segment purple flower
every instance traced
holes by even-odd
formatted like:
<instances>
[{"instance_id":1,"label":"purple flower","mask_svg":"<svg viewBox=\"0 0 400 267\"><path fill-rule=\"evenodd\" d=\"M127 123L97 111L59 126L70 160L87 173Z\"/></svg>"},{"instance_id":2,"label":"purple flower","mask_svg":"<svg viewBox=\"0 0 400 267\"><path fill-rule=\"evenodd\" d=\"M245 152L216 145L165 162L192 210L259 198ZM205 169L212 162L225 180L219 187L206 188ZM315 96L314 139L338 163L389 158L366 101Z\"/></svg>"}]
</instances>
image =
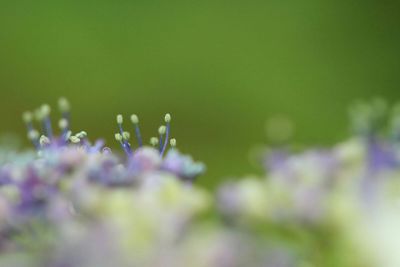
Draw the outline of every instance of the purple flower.
<instances>
[{"instance_id":1,"label":"purple flower","mask_svg":"<svg viewBox=\"0 0 400 267\"><path fill-rule=\"evenodd\" d=\"M146 172L150 171L159 170L163 160L160 154L156 149L149 147L140 147L142 148L137 149L133 155L129 160L128 165L129 170L133 172L134 173Z\"/></svg>"},{"instance_id":2,"label":"purple flower","mask_svg":"<svg viewBox=\"0 0 400 267\"><path fill-rule=\"evenodd\" d=\"M162 163L162 169L173 173L180 177L184 180L190 181L194 181L196 177L205 172L205 165L202 163L194 162L191 156L181 154L177 149L172 149L168 151L168 152Z\"/></svg>"}]
</instances>

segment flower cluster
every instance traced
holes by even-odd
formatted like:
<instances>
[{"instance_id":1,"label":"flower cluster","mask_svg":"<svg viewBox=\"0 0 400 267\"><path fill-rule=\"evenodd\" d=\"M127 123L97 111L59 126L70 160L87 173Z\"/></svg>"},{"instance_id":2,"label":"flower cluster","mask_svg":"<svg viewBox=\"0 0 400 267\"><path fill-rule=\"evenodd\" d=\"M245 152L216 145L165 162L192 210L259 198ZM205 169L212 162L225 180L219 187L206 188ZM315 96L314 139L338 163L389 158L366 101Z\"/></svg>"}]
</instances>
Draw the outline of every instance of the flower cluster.
<instances>
[{"instance_id":1,"label":"flower cluster","mask_svg":"<svg viewBox=\"0 0 400 267\"><path fill-rule=\"evenodd\" d=\"M4 264L0 259L0 265L19 266L105 266L105 254L94 259L90 255L69 257L69 253L101 249L102 245L90 238L97 238L104 243L116 242L114 250L126 246L126 253L134 242L149 242L167 235L165 242L171 238L177 238L181 233L180 227L184 227L192 217L207 206L208 200L206 193L191 186L195 178L205 171L204 164L193 161L190 156L181 154L176 147L176 140L169 138L171 115L167 114L165 118L166 125L159 128L159 137L151 137L151 146L144 146L140 132L138 115L132 115L131 119L138 145L134 150L130 142L130 133L123 129L123 115L117 115L118 133L114 136L127 156L117 155L100 140L92 143L84 130L73 134L70 127L70 107L67 100L61 98L58 105L62 116L58 123L60 135L55 134L50 117L50 107L45 104L34 112L27 112L22 115L28 131L28 136L37 153L27 152L0 165L0 247L1 255L15 255L9 262L5 259ZM132 261L127 260L126 265L151 259L150 254L146 256L139 256ZM111 238L106 237L108 231L122 231ZM124 257L117 252L112 258L116 260ZM86 247L74 246L81 242L88 242ZM148 229L155 228L160 224L160 233ZM42 128L42 134L35 128L37 124ZM21 255L28 258L27 262L21 261ZM125 234L130 236L123 241ZM52 251L51 255L47 254L48 249ZM112 245L104 244L104 248Z\"/></svg>"},{"instance_id":2,"label":"flower cluster","mask_svg":"<svg viewBox=\"0 0 400 267\"><path fill-rule=\"evenodd\" d=\"M370 102L359 102L350 109L350 115L355 136L330 148L315 148L295 153L286 148L268 149L263 158L266 174L264 179L248 178L225 184L218 190L219 209L224 218L238 227L250 230L260 228L267 231L267 238L274 239L277 233L284 233L285 237L279 236L279 242L288 238L290 245L288 250L301 258L294 266L400 266L400 258L393 248L400 248L400 242L395 238L400 228L400 151L399 134L400 110L397 105L390 110L382 100L376 99Z\"/></svg>"},{"instance_id":3,"label":"flower cluster","mask_svg":"<svg viewBox=\"0 0 400 267\"><path fill-rule=\"evenodd\" d=\"M289 267L308 267L331 266L351 267L400 266L398 235L400 231L400 109L396 107L390 109L380 100L356 104L350 113L354 132L353 137L330 148L316 148L294 153L288 148L268 149L262 159L266 174L262 177L250 177L222 184L215 194L202 188L195 183L195 178L204 172L204 166L176 150L176 140L171 138L171 117L168 113L164 119L165 125L160 126L157 137L150 138L150 146L145 146L141 135L138 115L131 115L130 120L137 145L133 145L122 115L117 116L117 132L115 136L125 155L118 155L105 146L101 140L91 143L86 132L82 131L72 134L68 101L61 99L59 103L62 118L59 122L60 135L56 135L51 126L50 109L46 104L33 113L25 113L23 117L36 153L25 153L0 164L0 266L14 267L37 266L55 267L158 266L238 267L244 266ZM35 130L35 119L41 124L43 134Z\"/></svg>"}]
</instances>

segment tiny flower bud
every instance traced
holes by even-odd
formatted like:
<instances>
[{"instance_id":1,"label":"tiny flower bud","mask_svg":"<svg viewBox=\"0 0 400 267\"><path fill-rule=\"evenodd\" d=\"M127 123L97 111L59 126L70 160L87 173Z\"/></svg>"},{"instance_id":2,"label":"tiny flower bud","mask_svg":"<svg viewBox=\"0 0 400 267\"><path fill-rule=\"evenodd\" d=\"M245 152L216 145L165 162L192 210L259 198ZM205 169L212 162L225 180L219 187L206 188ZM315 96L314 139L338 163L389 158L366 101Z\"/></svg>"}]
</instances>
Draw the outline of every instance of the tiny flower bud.
<instances>
[{"instance_id":1,"label":"tiny flower bud","mask_svg":"<svg viewBox=\"0 0 400 267\"><path fill-rule=\"evenodd\" d=\"M26 123L30 123L32 121L33 117L32 113L28 111L26 112L24 112L22 117L24 122Z\"/></svg>"},{"instance_id":2,"label":"tiny flower bud","mask_svg":"<svg viewBox=\"0 0 400 267\"><path fill-rule=\"evenodd\" d=\"M160 126L158 131L160 135L164 135L166 132L166 127L162 125L163 126Z\"/></svg>"},{"instance_id":3,"label":"tiny flower bud","mask_svg":"<svg viewBox=\"0 0 400 267\"><path fill-rule=\"evenodd\" d=\"M84 131L82 131L78 133L77 132L76 137L77 137L81 139L86 138L87 137L87 133Z\"/></svg>"},{"instance_id":4,"label":"tiny flower bud","mask_svg":"<svg viewBox=\"0 0 400 267\"><path fill-rule=\"evenodd\" d=\"M156 146L157 145L159 141L157 137L152 137L151 136L150 143L152 146Z\"/></svg>"},{"instance_id":5,"label":"tiny flower bud","mask_svg":"<svg viewBox=\"0 0 400 267\"><path fill-rule=\"evenodd\" d=\"M172 147L176 147L176 139L174 138L173 137L170 141L171 148Z\"/></svg>"},{"instance_id":6,"label":"tiny flower bud","mask_svg":"<svg viewBox=\"0 0 400 267\"><path fill-rule=\"evenodd\" d=\"M76 144L81 142L81 139L79 137L75 136L70 136L69 140L73 143Z\"/></svg>"},{"instance_id":7,"label":"tiny flower bud","mask_svg":"<svg viewBox=\"0 0 400 267\"><path fill-rule=\"evenodd\" d=\"M126 132L123 132L122 136L125 141L129 140L130 138L130 133L125 131Z\"/></svg>"},{"instance_id":8,"label":"tiny flower bud","mask_svg":"<svg viewBox=\"0 0 400 267\"><path fill-rule=\"evenodd\" d=\"M165 116L165 122L168 123L171 121L171 116L168 112Z\"/></svg>"},{"instance_id":9,"label":"tiny flower bud","mask_svg":"<svg viewBox=\"0 0 400 267\"><path fill-rule=\"evenodd\" d=\"M49 105L45 104L41 106L41 110L40 108L43 117L46 117L50 115L51 109Z\"/></svg>"},{"instance_id":10,"label":"tiny flower bud","mask_svg":"<svg viewBox=\"0 0 400 267\"><path fill-rule=\"evenodd\" d=\"M49 138L43 135L42 135L39 140L40 145L42 146L49 145L50 143L50 142Z\"/></svg>"},{"instance_id":11,"label":"tiny flower bud","mask_svg":"<svg viewBox=\"0 0 400 267\"><path fill-rule=\"evenodd\" d=\"M120 113L118 116L117 114L117 122L118 124L122 124L123 122L123 117Z\"/></svg>"},{"instance_id":12,"label":"tiny flower bud","mask_svg":"<svg viewBox=\"0 0 400 267\"><path fill-rule=\"evenodd\" d=\"M35 119L38 121L42 121L43 119L43 114L41 110L42 109L36 109L34 113Z\"/></svg>"},{"instance_id":13,"label":"tiny flower bud","mask_svg":"<svg viewBox=\"0 0 400 267\"><path fill-rule=\"evenodd\" d=\"M65 119L61 119L59 120L59 124L58 124L60 129L62 130L66 130L64 129L68 128L68 121Z\"/></svg>"},{"instance_id":14,"label":"tiny flower bud","mask_svg":"<svg viewBox=\"0 0 400 267\"><path fill-rule=\"evenodd\" d=\"M69 112L70 110L70 105L67 99L65 98L60 98L58 101L59 110L64 113L65 112Z\"/></svg>"},{"instance_id":15,"label":"tiny flower bud","mask_svg":"<svg viewBox=\"0 0 400 267\"><path fill-rule=\"evenodd\" d=\"M116 141L121 142L123 139L122 135L120 133L116 133L115 136Z\"/></svg>"},{"instance_id":16,"label":"tiny flower bud","mask_svg":"<svg viewBox=\"0 0 400 267\"><path fill-rule=\"evenodd\" d=\"M32 140L33 141L38 139L39 137L39 132L35 130L32 130L28 132L28 139Z\"/></svg>"},{"instance_id":17,"label":"tiny flower bud","mask_svg":"<svg viewBox=\"0 0 400 267\"><path fill-rule=\"evenodd\" d=\"M137 115L136 114L132 114L131 117L130 117L133 124L138 124L139 123L139 119Z\"/></svg>"}]
</instances>

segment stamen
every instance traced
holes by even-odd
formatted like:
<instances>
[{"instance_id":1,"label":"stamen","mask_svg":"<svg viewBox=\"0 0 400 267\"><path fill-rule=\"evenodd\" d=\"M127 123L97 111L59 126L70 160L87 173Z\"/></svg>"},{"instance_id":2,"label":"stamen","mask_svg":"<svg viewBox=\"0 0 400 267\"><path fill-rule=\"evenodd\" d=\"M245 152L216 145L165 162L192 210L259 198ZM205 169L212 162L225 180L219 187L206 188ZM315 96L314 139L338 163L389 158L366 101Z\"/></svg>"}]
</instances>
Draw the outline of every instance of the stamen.
<instances>
[{"instance_id":1,"label":"stamen","mask_svg":"<svg viewBox=\"0 0 400 267\"><path fill-rule=\"evenodd\" d=\"M69 131L69 123L67 119L66 118L62 118L61 120L60 118L58 125L61 131L61 138L62 140L66 140L66 135Z\"/></svg>"},{"instance_id":2,"label":"stamen","mask_svg":"<svg viewBox=\"0 0 400 267\"><path fill-rule=\"evenodd\" d=\"M24 112L22 116L23 120L26 124L28 124L32 123L33 117L32 113L28 111L26 112Z\"/></svg>"},{"instance_id":3,"label":"stamen","mask_svg":"<svg viewBox=\"0 0 400 267\"><path fill-rule=\"evenodd\" d=\"M123 122L123 117L120 113L116 118L119 130L119 134L118 139L121 139L120 142L123 149L127 155L128 157L132 155L133 152L129 143L124 136L124 131L122 126ZM126 135L125 133L125 137L127 137ZM117 139L117 134L116 137Z\"/></svg>"},{"instance_id":4,"label":"stamen","mask_svg":"<svg viewBox=\"0 0 400 267\"><path fill-rule=\"evenodd\" d=\"M32 131L28 132L28 138L31 140L35 140L39 138L39 132L35 130L30 130Z\"/></svg>"},{"instance_id":5,"label":"stamen","mask_svg":"<svg viewBox=\"0 0 400 267\"><path fill-rule=\"evenodd\" d=\"M39 122L42 122L43 118L42 112L40 108L39 108L34 111L34 115L35 119Z\"/></svg>"},{"instance_id":6,"label":"stamen","mask_svg":"<svg viewBox=\"0 0 400 267\"><path fill-rule=\"evenodd\" d=\"M46 146L50 145L50 143L51 143L49 138L47 136L43 135L42 135L39 140L39 143L42 148L44 148Z\"/></svg>"},{"instance_id":7,"label":"stamen","mask_svg":"<svg viewBox=\"0 0 400 267\"><path fill-rule=\"evenodd\" d=\"M122 135L123 139L126 141L128 141L130 138L130 133L125 131L124 131Z\"/></svg>"},{"instance_id":8,"label":"stamen","mask_svg":"<svg viewBox=\"0 0 400 267\"><path fill-rule=\"evenodd\" d=\"M28 132L28 138L33 144L36 150L39 150L40 149L39 138L39 132L33 129Z\"/></svg>"},{"instance_id":9,"label":"stamen","mask_svg":"<svg viewBox=\"0 0 400 267\"><path fill-rule=\"evenodd\" d=\"M121 134L117 133L116 132L115 137L116 141L121 142L122 142L123 137L122 136Z\"/></svg>"},{"instance_id":10,"label":"stamen","mask_svg":"<svg viewBox=\"0 0 400 267\"><path fill-rule=\"evenodd\" d=\"M67 142L70 138L72 136L72 132L71 131L67 131L64 137L64 141Z\"/></svg>"},{"instance_id":11,"label":"stamen","mask_svg":"<svg viewBox=\"0 0 400 267\"><path fill-rule=\"evenodd\" d=\"M163 126L160 126L158 131L160 135L164 135L166 132L166 126L162 125Z\"/></svg>"},{"instance_id":12,"label":"stamen","mask_svg":"<svg viewBox=\"0 0 400 267\"><path fill-rule=\"evenodd\" d=\"M75 136L70 136L69 140L72 142L70 143L77 144L81 142L81 139L79 137Z\"/></svg>"},{"instance_id":13,"label":"stamen","mask_svg":"<svg viewBox=\"0 0 400 267\"><path fill-rule=\"evenodd\" d=\"M150 144L155 147L156 147L159 142L159 139L156 137L151 137L150 140Z\"/></svg>"},{"instance_id":14,"label":"stamen","mask_svg":"<svg viewBox=\"0 0 400 267\"><path fill-rule=\"evenodd\" d=\"M137 115L136 114L132 114L131 117L131 121L133 124L135 128L135 135L139 145L139 147L142 147L143 145L142 139L139 126L139 119Z\"/></svg>"},{"instance_id":15,"label":"stamen","mask_svg":"<svg viewBox=\"0 0 400 267\"><path fill-rule=\"evenodd\" d=\"M165 116L166 128L165 139L161 152L161 156L163 156L167 147L167 146L169 142L170 127L171 116L168 112Z\"/></svg>"},{"instance_id":16,"label":"stamen","mask_svg":"<svg viewBox=\"0 0 400 267\"><path fill-rule=\"evenodd\" d=\"M116 141L120 143L122 148L127 155L127 156L131 156L132 155L132 151L128 142L127 143L125 139L124 141L124 137L123 134L117 133L116 132L115 137Z\"/></svg>"},{"instance_id":17,"label":"stamen","mask_svg":"<svg viewBox=\"0 0 400 267\"><path fill-rule=\"evenodd\" d=\"M170 139L170 144L172 148L175 148L177 144L176 140L177 139L174 138Z\"/></svg>"},{"instance_id":18,"label":"stamen","mask_svg":"<svg viewBox=\"0 0 400 267\"><path fill-rule=\"evenodd\" d=\"M70 105L67 99L63 97L58 100L58 106L60 111L64 116L64 114L68 114L70 111Z\"/></svg>"},{"instance_id":19,"label":"stamen","mask_svg":"<svg viewBox=\"0 0 400 267\"><path fill-rule=\"evenodd\" d=\"M171 119L171 116L168 112L165 116L165 121L166 123L170 123Z\"/></svg>"},{"instance_id":20,"label":"stamen","mask_svg":"<svg viewBox=\"0 0 400 267\"><path fill-rule=\"evenodd\" d=\"M163 136L166 132L166 128L163 124L162 126L160 126L158 130L159 136L159 151L161 154L161 152L163 148Z\"/></svg>"},{"instance_id":21,"label":"stamen","mask_svg":"<svg viewBox=\"0 0 400 267\"><path fill-rule=\"evenodd\" d=\"M87 150L89 150L91 146L91 145L87 137L88 136L87 132L83 131L80 132L74 135L76 136L76 137L80 139L79 143L80 142L82 146L82 147L86 149Z\"/></svg>"},{"instance_id":22,"label":"stamen","mask_svg":"<svg viewBox=\"0 0 400 267\"><path fill-rule=\"evenodd\" d=\"M65 118L61 118L63 119L60 119L58 124L59 128L63 131L68 130L68 122Z\"/></svg>"},{"instance_id":23,"label":"stamen","mask_svg":"<svg viewBox=\"0 0 400 267\"><path fill-rule=\"evenodd\" d=\"M62 118L66 120L68 123L68 127L70 124L70 106L69 101L65 98L63 97L58 100L58 106L60 111L62 115Z\"/></svg>"},{"instance_id":24,"label":"stamen","mask_svg":"<svg viewBox=\"0 0 400 267\"><path fill-rule=\"evenodd\" d=\"M81 139L85 139L88 135L87 132L83 131L82 131L78 133L77 132L76 137L77 137Z\"/></svg>"},{"instance_id":25,"label":"stamen","mask_svg":"<svg viewBox=\"0 0 400 267\"><path fill-rule=\"evenodd\" d=\"M121 114L117 115L117 118L116 118L118 126L121 128L122 128L123 120L123 116ZM122 129L121 132L123 132Z\"/></svg>"},{"instance_id":26,"label":"stamen","mask_svg":"<svg viewBox=\"0 0 400 267\"><path fill-rule=\"evenodd\" d=\"M136 114L132 114L131 116L131 120L133 124L138 124L139 123L139 119L137 115Z\"/></svg>"},{"instance_id":27,"label":"stamen","mask_svg":"<svg viewBox=\"0 0 400 267\"><path fill-rule=\"evenodd\" d=\"M25 123L27 128L28 136L30 135L32 131L37 132L34 128L33 125L32 120L33 122L33 114L31 112L27 111L28 112L24 112L22 117L24 122ZM37 136L36 140L38 138ZM32 139L30 138L29 138L30 140Z\"/></svg>"},{"instance_id":28,"label":"stamen","mask_svg":"<svg viewBox=\"0 0 400 267\"><path fill-rule=\"evenodd\" d=\"M116 118L119 131L119 133L121 137L122 138L122 135L124 131L123 130L122 124L123 122L123 116L119 114ZM121 142L122 140L121 138Z\"/></svg>"},{"instance_id":29,"label":"stamen","mask_svg":"<svg viewBox=\"0 0 400 267\"><path fill-rule=\"evenodd\" d=\"M27 111L22 114L22 120L25 122L26 128L28 132L28 138L32 143L36 150L38 150L40 149L39 138L39 132L35 130L35 129L33 126L33 116L32 112L28 111Z\"/></svg>"},{"instance_id":30,"label":"stamen","mask_svg":"<svg viewBox=\"0 0 400 267\"><path fill-rule=\"evenodd\" d=\"M51 109L49 105L45 104L46 105L42 105L40 109L41 117L43 126L43 130L50 140L53 139L53 133L51 125L50 115Z\"/></svg>"}]
</instances>

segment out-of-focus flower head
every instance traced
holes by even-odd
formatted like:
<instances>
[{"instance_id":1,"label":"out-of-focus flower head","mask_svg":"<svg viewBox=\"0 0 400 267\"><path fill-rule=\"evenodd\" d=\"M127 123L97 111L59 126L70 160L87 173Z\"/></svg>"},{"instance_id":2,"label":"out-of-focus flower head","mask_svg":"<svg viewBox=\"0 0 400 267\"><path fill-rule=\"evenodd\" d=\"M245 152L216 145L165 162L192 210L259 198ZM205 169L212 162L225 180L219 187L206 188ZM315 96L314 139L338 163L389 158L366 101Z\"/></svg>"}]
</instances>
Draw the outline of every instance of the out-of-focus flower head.
<instances>
[{"instance_id":1,"label":"out-of-focus flower head","mask_svg":"<svg viewBox=\"0 0 400 267\"><path fill-rule=\"evenodd\" d=\"M33 257L38 256L41 267L43 263L41 257L50 262L50 266L69 266L75 262L80 266L95 262L102 257L89 256L82 258L80 252L69 245L75 242L88 242L87 246L78 248L89 251L96 250L97 243L89 244L95 234L105 242L114 243L115 247L105 246L111 249L124 248L125 253L129 256L129 245L154 244L164 234L172 241L182 235L182 230L194 215L205 210L209 205L209 197L205 192L180 181L192 181L206 170L202 164L194 162L189 156L183 155L176 149L176 140L170 137L171 114L166 114L164 119L165 125L160 127L158 132L159 136L150 139L151 146L145 146L139 128L139 119L136 114L130 117L137 143L136 149L130 142L130 133L124 130L122 114L117 116L118 133L114 136L125 152L126 158L114 153L99 140L92 144L88 138L87 132L81 130L73 134L70 126L71 122L70 106L67 100L63 98L58 101L61 118L58 123L59 131L53 130L50 105L43 105L34 112L25 112L22 117L27 128L28 136L36 151L36 156L29 153L17 155L0 166L0 247L15 253L21 247ZM33 239L36 234L44 238L36 239L44 251L53 247L54 257L35 254ZM73 251L78 253L73 257L69 257L70 263L64 261L64 257ZM138 255L137 263L146 258ZM115 251L113 257L124 257ZM61 243L55 243L53 238L60 239ZM113 237L107 235L108 231L113 231ZM96 266L102 266L100 261Z\"/></svg>"},{"instance_id":2,"label":"out-of-focus flower head","mask_svg":"<svg viewBox=\"0 0 400 267\"><path fill-rule=\"evenodd\" d=\"M118 132L115 134L115 138L125 153L128 160L128 169L132 172L137 172L153 170L161 170L172 173L184 180L192 181L198 176L204 172L205 168L204 164L194 162L190 156L181 154L176 148L177 142L175 138L171 138L171 116L168 112L164 118L165 125L161 125L158 129L158 137L150 137L150 144L152 148L148 147L144 147L139 125L139 118L136 114L130 115L130 122L132 123L138 148L135 150L130 142L131 136L130 132L126 131L124 127L124 118L120 113L116 118L118 128ZM171 148L167 151L169 145Z\"/></svg>"},{"instance_id":3,"label":"out-of-focus flower head","mask_svg":"<svg viewBox=\"0 0 400 267\"><path fill-rule=\"evenodd\" d=\"M44 151L55 150L74 145L78 146L89 153L98 153L103 146L103 141L99 140L93 146L89 141L87 132L81 130L74 135L71 130L71 125L70 103L64 98L59 98L58 105L61 116L58 122L58 127L61 134L56 135L52 125L51 114L51 108L48 104L44 104L33 112L30 111L24 112L22 117L27 129L27 135L37 151L41 153ZM39 127L36 129L35 121Z\"/></svg>"},{"instance_id":4,"label":"out-of-focus flower head","mask_svg":"<svg viewBox=\"0 0 400 267\"><path fill-rule=\"evenodd\" d=\"M0 266L84 267L129 266L184 266L213 267L252 266L295 267L340 266L347 267L400 266L400 259L395 252L400 244L394 236L399 234L400 158L400 107L390 109L381 99L357 103L350 111L353 133L352 137L334 146L324 148L316 147L295 152L283 145L289 137L292 129L286 120L279 119L269 125L279 128L268 133L275 143L263 156L264 175L225 183L217 189L215 199L193 181L206 170L203 164L193 161L191 156L182 154L176 149L177 142L171 135L171 114L166 114L156 136L150 138L150 146L146 146L141 134L138 115L132 114L127 124L122 115L116 115L117 129L115 138L124 153L120 155L108 148L100 141L91 143L85 130L72 134L70 126L70 107L65 99L58 101L61 115L59 136L52 129L49 106L45 105L33 113L25 113L23 117L31 140L37 153L18 154L0 164ZM35 119L40 123L42 134L35 130Z\"/></svg>"},{"instance_id":5,"label":"out-of-focus flower head","mask_svg":"<svg viewBox=\"0 0 400 267\"><path fill-rule=\"evenodd\" d=\"M190 156L181 154L176 148L176 139L170 137L171 133L171 114L166 114L164 118L165 125L161 125L158 130L158 136L150 139L150 146L144 146L139 125L139 117L135 114L130 115L130 121L137 144L137 149L130 142L132 134L124 129L124 118L120 113L116 118L118 132L115 135L115 139L121 146L127 158L126 163L116 157L108 147L104 147L104 142L100 139L93 144L89 141L87 131L80 131L73 135L70 126L71 116L69 103L65 98L61 98L58 104L61 115L58 125L60 129L60 135L55 135L50 117L51 109L49 105L43 105L34 112L24 112L23 117L28 132L28 136L37 151L44 164L56 166L58 170L70 171L73 167L81 164L85 157L91 154L95 155L89 158L91 169L90 179L104 184L115 185L119 183L126 184L133 182L132 178L143 172L154 171L163 171L171 173L183 179L192 181L196 177L205 171L204 165L193 161ZM38 131L35 127L35 119L38 123L42 132ZM106 155L102 157L97 154Z\"/></svg>"},{"instance_id":6,"label":"out-of-focus flower head","mask_svg":"<svg viewBox=\"0 0 400 267\"><path fill-rule=\"evenodd\" d=\"M292 152L287 147L270 149L265 154L263 163L266 171L265 178L248 178L235 182L226 183L218 191L218 208L224 219L230 225L251 231L255 229L270 230L268 237L272 238L280 233L294 236L291 245L297 244L308 250L303 238L311 240L317 248L329 243L331 247L327 249L318 249L327 261L321 261L306 252L302 258L307 266L322 266L333 264L332 266L398 266L400 259L390 248L394 247L398 248L400 244L389 237L397 235L400 225L397 221L400 186L400 160L399 156L400 110L397 104L391 109L381 99L375 99L369 102L358 102L350 110L350 118L354 136L330 148L315 148L298 152ZM349 249L353 251L354 257L346 260L341 253Z\"/></svg>"}]
</instances>

